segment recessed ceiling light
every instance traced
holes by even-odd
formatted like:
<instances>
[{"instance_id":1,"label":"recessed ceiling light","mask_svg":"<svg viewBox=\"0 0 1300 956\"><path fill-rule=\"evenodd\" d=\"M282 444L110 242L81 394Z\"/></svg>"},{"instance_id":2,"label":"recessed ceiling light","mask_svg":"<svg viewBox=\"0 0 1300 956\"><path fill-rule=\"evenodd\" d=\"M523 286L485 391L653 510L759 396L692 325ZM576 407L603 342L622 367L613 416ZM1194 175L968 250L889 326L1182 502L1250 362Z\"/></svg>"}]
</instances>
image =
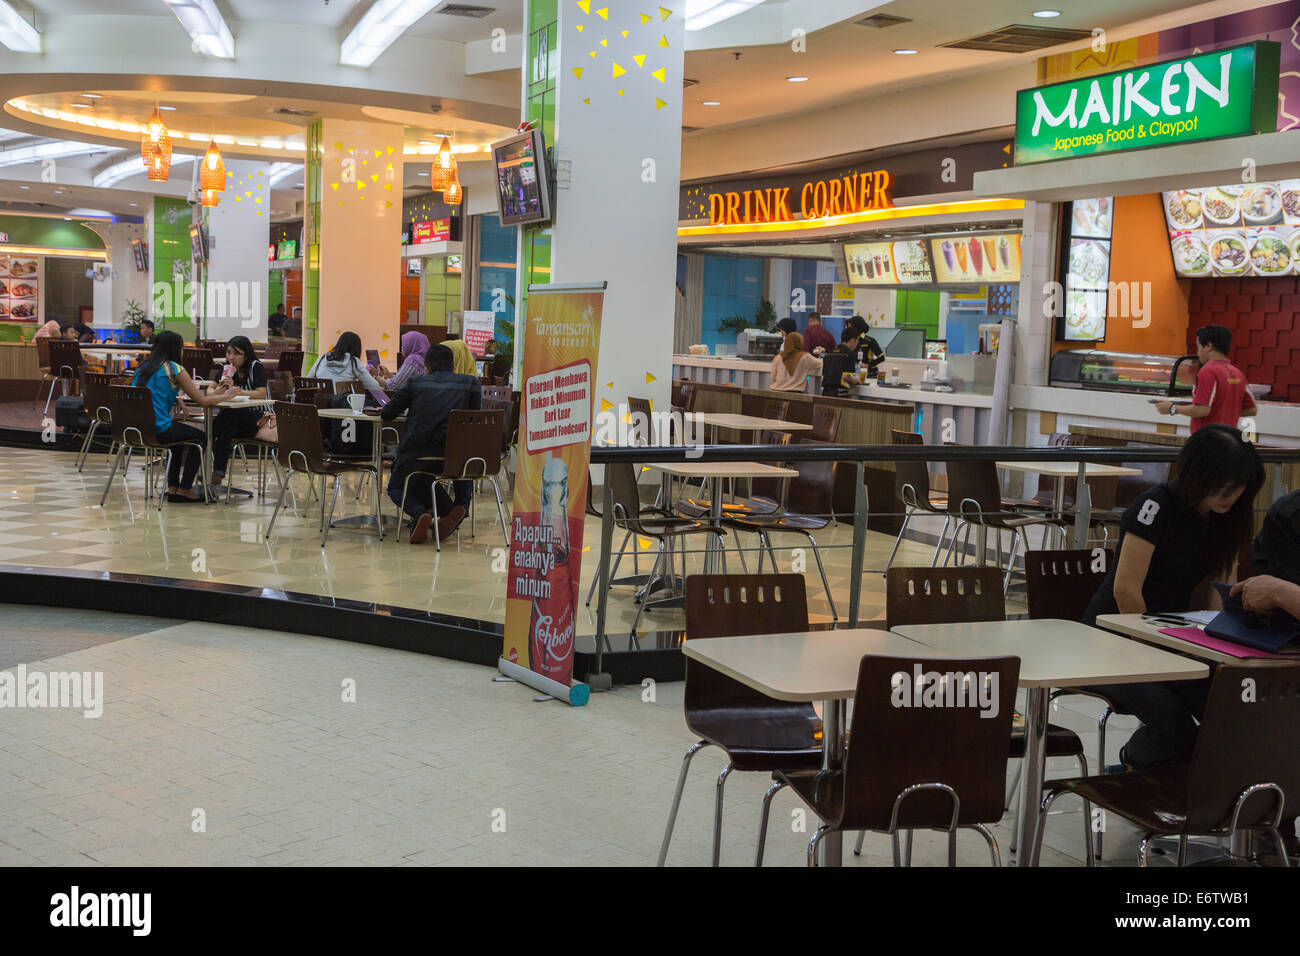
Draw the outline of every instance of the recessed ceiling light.
<instances>
[{"instance_id":1,"label":"recessed ceiling light","mask_svg":"<svg viewBox=\"0 0 1300 956\"><path fill-rule=\"evenodd\" d=\"M72 108L89 109L93 108L91 104L85 103L74 103L70 104Z\"/></svg>"},{"instance_id":2,"label":"recessed ceiling light","mask_svg":"<svg viewBox=\"0 0 1300 956\"><path fill-rule=\"evenodd\" d=\"M19 189L28 190L31 188L29 185L20 185Z\"/></svg>"},{"instance_id":3,"label":"recessed ceiling light","mask_svg":"<svg viewBox=\"0 0 1300 956\"><path fill-rule=\"evenodd\" d=\"M808 81L808 77L804 76L790 76L786 78L788 82L799 83Z\"/></svg>"},{"instance_id":4,"label":"recessed ceiling light","mask_svg":"<svg viewBox=\"0 0 1300 956\"><path fill-rule=\"evenodd\" d=\"M429 140L420 140L417 145L422 146L434 146L438 145L434 142Z\"/></svg>"},{"instance_id":5,"label":"recessed ceiling light","mask_svg":"<svg viewBox=\"0 0 1300 956\"><path fill-rule=\"evenodd\" d=\"M426 172L420 172L417 176L424 177L428 177L430 173Z\"/></svg>"},{"instance_id":6,"label":"recessed ceiling light","mask_svg":"<svg viewBox=\"0 0 1300 956\"><path fill-rule=\"evenodd\" d=\"M102 95L97 93L82 93L83 98L92 99L98 99L102 98Z\"/></svg>"},{"instance_id":7,"label":"recessed ceiling light","mask_svg":"<svg viewBox=\"0 0 1300 956\"><path fill-rule=\"evenodd\" d=\"M917 49L904 48L902 49L896 49L892 52L897 55L914 55L918 53Z\"/></svg>"},{"instance_id":8,"label":"recessed ceiling light","mask_svg":"<svg viewBox=\"0 0 1300 956\"><path fill-rule=\"evenodd\" d=\"M1060 11L1048 9L1041 10L1035 11L1031 15L1037 18L1054 18L1060 16Z\"/></svg>"},{"instance_id":9,"label":"recessed ceiling light","mask_svg":"<svg viewBox=\"0 0 1300 956\"><path fill-rule=\"evenodd\" d=\"M703 101L701 105L708 106L719 106L721 105L720 101Z\"/></svg>"},{"instance_id":10,"label":"recessed ceiling light","mask_svg":"<svg viewBox=\"0 0 1300 956\"><path fill-rule=\"evenodd\" d=\"M170 106L159 106L158 108L163 111L176 111L178 107Z\"/></svg>"},{"instance_id":11,"label":"recessed ceiling light","mask_svg":"<svg viewBox=\"0 0 1300 956\"><path fill-rule=\"evenodd\" d=\"M305 183L300 182L295 184L295 188L296 187L302 188L305 187Z\"/></svg>"},{"instance_id":12,"label":"recessed ceiling light","mask_svg":"<svg viewBox=\"0 0 1300 956\"><path fill-rule=\"evenodd\" d=\"M56 194L61 194L65 191L61 189L55 189L54 192Z\"/></svg>"},{"instance_id":13,"label":"recessed ceiling light","mask_svg":"<svg viewBox=\"0 0 1300 956\"><path fill-rule=\"evenodd\" d=\"M130 205L128 206L134 207L138 206L138 203L134 202L132 202L128 204Z\"/></svg>"}]
</instances>

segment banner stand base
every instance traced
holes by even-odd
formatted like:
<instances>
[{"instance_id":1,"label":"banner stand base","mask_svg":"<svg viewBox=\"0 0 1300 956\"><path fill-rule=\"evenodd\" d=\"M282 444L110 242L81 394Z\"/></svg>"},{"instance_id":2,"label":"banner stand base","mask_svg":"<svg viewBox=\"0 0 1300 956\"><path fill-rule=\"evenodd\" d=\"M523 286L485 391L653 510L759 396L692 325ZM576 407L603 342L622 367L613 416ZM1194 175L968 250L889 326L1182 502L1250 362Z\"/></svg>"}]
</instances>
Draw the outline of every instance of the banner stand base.
<instances>
[{"instance_id":1,"label":"banner stand base","mask_svg":"<svg viewBox=\"0 0 1300 956\"><path fill-rule=\"evenodd\" d=\"M504 675L543 693L574 706L584 706L589 699L590 689L587 684L574 681L569 686L553 680L501 657L498 661L498 669Z\"/></svg>"},{"instance_id":2,"label":"banner stand base","mask_svg":"<svg viewBox=\"0 0 1300 956\"><path fill-rule=\"evenodd\" d=\"M586 674L586 682L593 692L604 692L612 690L612 676L604 672L595 672Z\"/></svg>"}]
</instances>

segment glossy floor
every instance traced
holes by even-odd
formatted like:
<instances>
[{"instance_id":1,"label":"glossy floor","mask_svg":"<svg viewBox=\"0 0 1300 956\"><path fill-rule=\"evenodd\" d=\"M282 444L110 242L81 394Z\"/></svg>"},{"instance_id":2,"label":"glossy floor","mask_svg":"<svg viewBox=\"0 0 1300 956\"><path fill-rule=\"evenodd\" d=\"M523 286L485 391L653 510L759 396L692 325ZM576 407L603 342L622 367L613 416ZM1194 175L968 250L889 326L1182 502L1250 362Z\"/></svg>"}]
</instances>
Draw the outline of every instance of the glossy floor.
<instances>
[{"instance_id":1,"label":"glossy floor","mask_svg":"<svg viewBox=\"0 0 1300 956\"><path fill-rule=\"evenodd\" d=\"M164 504L162 511L144 497L143 468L133 467L126 482L116 478L102 510L98 505L108 473L104 454L91 455L80 474L71 453L0 447L0 564L141 573L288 590L390 604L496 622L505 620L506 546L490 489L476 497L474 538L466 521L459 536L437 552L431 542L415 547L389 533L381 544L372 530L331 529L325 548L319 544L319 504L312 499L304 476L295 477L292 485L302 512L281 514L270 540L264 538L274 505L274 495L211 505ZM816 535L841 620L848 611L852 527L834 523ZM773 540L782 571L804 570L812 620L830 621L831 613L813 555L801 536ZM608 630L626 633L637 611L631 586L611 588ZM584 535L581 596L584 601L597 568L593 556L600 546L600 520L588 517ZM883 576L864 574L861 620L884 618ZM368 489L357 501L355 480L349 479L350 493L341 494L335 517L368 513L374 493ZM895 539L869 531L865 566L883 569ZM640 632L683 627L682 611L662 608L645 614ZM934 547L908 541L900 552L899 564L928 564ZM590 610L580 607L579 634L595 633L595 601ZM650 539L640 539L640 571L647 572L655 554ZM256 489L255 471L235 471L233 481L244 488ZM690 570L700 570L702 557L698 551L687 556ZM1024 612L1014 595L1008 602L1008 613ZM729 554L729 570L741 570L734 549ZM757 551L749 551L749 569L755 569ZM756 547L754 536L744 536L747 549ZM384 497L386 514L397 509Z\"/></svg>"},{"instance_id":2,"label":"glossy floor","mask_svg":"<svg viewBox=\"0 0 1300 956\"><path fill-rule=\"evenodd\" d=\"M533 701L534 693L514 683L493 683L493 669L377 647L269 631L58 609L0 606L0 640L6 669L102 673L104 709L98 718L73 708L4 709L0 718L0 865L653 865L682 755L692 741L682 719L682 684L625 687L594 696L584 709ZM671 865L708 865L715 774L723 765L719 753L705 750L694 761L668 860ZM722 864L752 865L764 776L736 773L726 787ZM788 790L775 799L765 866L801 865L813 821ZM1061 800L1062 813L1050 817L1045 866L1080 865L1081 811ZM1106 864L1132 865L1137 837L1121 820L1107 826ZM845 848L846 865L889 865L889 838L871 833L860 859ZM939 866L946 861L945 837L918 834L914 866ZM1092 748L1096 720L1062 704L1052 718L1077 729ZM958 840L960 865L987 866L984 842L963 831ZM1110 739L1117 748L1131 724L1115 718ZM993 828L1006 856L1010 819ZM1070 773L1070 761L1050 761L1049 776Z\"/></svg>"}]
</instances>

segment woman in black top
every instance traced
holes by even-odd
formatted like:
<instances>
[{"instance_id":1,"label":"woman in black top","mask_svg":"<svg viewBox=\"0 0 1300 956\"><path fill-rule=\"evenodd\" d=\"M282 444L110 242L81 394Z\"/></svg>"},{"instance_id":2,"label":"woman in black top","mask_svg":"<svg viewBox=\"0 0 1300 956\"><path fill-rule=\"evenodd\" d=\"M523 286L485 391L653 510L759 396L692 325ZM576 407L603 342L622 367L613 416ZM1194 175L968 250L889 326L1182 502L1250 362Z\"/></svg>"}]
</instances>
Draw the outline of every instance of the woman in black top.
<instances>
[{"instance_id":1,"label":"woman in black top","mask_svg":"<svg viewBox=\"0 0 1300 956\"><path fill-rule=\"evenodd\" d=\"M1254 447L1234 428L1217 424L1204 427L1187 439L1171 471L1170 480L1145 491L1123 514L1116 560L1085 613L1084 623L1095 624L1098 615L1117 613L1177 612L1221 606L1211 581L1234 581L1238 556L1251 535L1254 500L1264 481L1264 471ZM1120 754L1123 764L1132 769L1146 769L1189 759L1196 740L1196 722L1203 711L1209 680L1101 686L1092 689L1112 700L1117 712L1136 715L1143 723Z\"/></svg>"},{"instance_id":2,"label":"woman in black top","mask_svg":"<svg viewBox=\"0 0 1300 956\"><path fill-rule=\"evenodd\" d=\"M246 336L235 336L227 343L226 362L234 367L233 377L224 377L215 388L216 393L227 399L243 396L253 399L265 399L267 395L267 374L264 366L257 358L251 342ZM222 407L213 424L213 485L222 484L235 438L253 437L257 432L259 421L266 410L262 405L246 408Z\"/></svg>"}]
</instances>

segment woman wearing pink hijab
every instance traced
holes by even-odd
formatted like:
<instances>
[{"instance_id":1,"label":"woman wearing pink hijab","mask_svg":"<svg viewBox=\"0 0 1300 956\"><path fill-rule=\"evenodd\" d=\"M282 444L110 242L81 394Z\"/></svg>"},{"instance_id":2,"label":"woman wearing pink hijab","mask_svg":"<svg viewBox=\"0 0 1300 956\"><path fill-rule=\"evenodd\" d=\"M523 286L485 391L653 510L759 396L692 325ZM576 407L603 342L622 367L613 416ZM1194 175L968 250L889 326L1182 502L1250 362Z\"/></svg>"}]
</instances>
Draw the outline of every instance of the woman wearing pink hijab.
<instances>
[{"instance_id":1,"label":"woman wearing pink hijab","mask_svg":"<svg viewBox=\"0 0 1300 956\"><path fill-rule=\"evenodd\" d=\"M35 332L34 339L47 338L52 338L57 339L61 337L61 331L60 324L57 320L51 319Z\"/></svg>"},{"instance_id":2,"label":"woman wearing pink hijab","mask_svg":"<svg viewBox=\"0 0 1300 956\"><path fill-rule=\"evenodd\" d=\"M425 373L425 355L430 347L430 341L423 333L416 331L408 331L401 336L400 343L404 359L402 364L396 374L387 384L388 391L394 391L410 378Z\"/></svg>"}]
</instances>

